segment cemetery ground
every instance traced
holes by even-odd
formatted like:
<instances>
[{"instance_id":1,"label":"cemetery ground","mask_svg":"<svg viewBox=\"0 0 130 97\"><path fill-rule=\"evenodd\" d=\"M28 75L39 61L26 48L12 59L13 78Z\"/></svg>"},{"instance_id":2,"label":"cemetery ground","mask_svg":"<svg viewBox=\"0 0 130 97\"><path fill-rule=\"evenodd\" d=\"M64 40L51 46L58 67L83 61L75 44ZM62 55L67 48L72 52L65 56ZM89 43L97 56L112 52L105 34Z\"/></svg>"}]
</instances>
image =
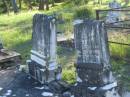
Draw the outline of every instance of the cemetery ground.
<instances>
[{"instance_id":1,"label":"cemetery ground","mask_svg":"<svg viewBox=\"0 0 130 97\"><path fill-rule=\"evenodd\" d=\"M37 11L33 11L27 12L25 11L15 15L12 13L11 12L10 16L4 15L0 15L0 38L3 43L4 47L8 49L14 50L18 52L22 55L22 64L23 72L26 72L26 68L27 68L26 64L26 60L30 58L31 43L32 33L32 18L35 13L44 13L42 12ZM113 72L114 71L119 75L120 83L121 84L127 88L129 91L130 89L130 74L129 70L130 66L130 62L127 63L122 60L121 61L122 57L127 56L130 58L130 47L121 47L118 45L110 44L110 47L111 55L113 55L111 65L112 63L113 68ZM75 73L74 62L76 59L76 54L73 48L68 48L59 46L57 47L58 57L58 63L62 65L63 69L63 79L69 82L70 83L74 83L76 74ZM22 90L23 89L27 89L31 88L33 92L32 93L35 91L41 95L41 93L37 92L40 90L35 90L35 85L31 85L34 83L32 81L30 84L30 79L28 79L28 76L24 73L18 73L14 74L15 72L10 71L12 70L7 70L7 71L5 74L5 75L1 73L3 71L0 71L0 79L4 79L2 80L5 81L4 76L8 76L8 74L10 74L8 80L4 83L8 83L7 81L9 80L10 85L8 84L2 87L6 87L8 91L2 91L5 92L10 92L10 87L12 87L12 81L19 84L19 86L14 86L17 87L14 91L15 91L19 88L24 87L20 90L16 92L20 93L21 92L25 95L20 97L28 96L29 92ZM61 24L62 26L59 27L61 31L64 31L66 36L68 37L72 31L72 26L71 22L73 21L73 12L72 14L73 9L70 10L69 7L72 5L66 4L68 5L60 4L51 10L44 12L49 14L50 14L54 12L60 11L63 16L64 20L67 21L65 25ZM130 36L128 37L120 36L122 38L130 43ZM19 75L19 77L14 81L15 75ZM1 86L4 85L1 80L0 84ZM11 63L7 64L1 64L7 66ZM106 6L103 6L103 8L106 8ZM26 87L27 84L30 87ZM19 80L20 80L20 82L16 82ZM33 94L31 95L35 95L37 94ZM29 97L33 97L33 96L29 96ZM97 6L96 5L95 10ZM22 77L22 79L19 78ZM34 97L38 97L36 96L34 96ZM23 85L25 86L20 86Z\"/></svg>"},{"instance_id":2,"label":"cemetery ground","mask_svg":"<svg viewBox=\"0 0 130 97\"><path fill-rule=\"evenodd\" d=\"M61 31L59 32L65 32L66 37L70 37L69 36L72 31L72 27L73 15L74 14L73 12L74 8L71 9L69 8L73 6L70 4L62 3L64 4L58 4L53 8L49 10L51 11L43 11L45 12L39 11L23 11L15 16L14 13L10 13L10 15L4 14L0 15L0 35L1 41L2 41L5 48L17 51L18 52L22 55L22 64L26 65L26 60L30 58L31 43L32 33L32 21L33 15L37 13L41 13L52 14L56 12L58 15L62 15L65 22L65 24L58 25L57 29ZM74 54L76 52L72 51L68 51L68 49L64 50L63 49L62 47L57 47L59 55L58 58L59 64L63 64L65 68L63 71L65 75L64 79L68 79L68 81L73 83L73 81L75 74L71 71L74 71L74 68L73 63L75 59L72 57L75 57ZM102 8L106 8L106 6L102 6L102 7L98 5L99 6L95 6L95 9L99 7ZM66 75L69 75L65 73L71 73L70 77ZM68 67L65 65L69 64L69 66ZM70 68L71 66L72 68L71 70ZM90 5L91 7L91 4ZM68 58L69 57L71 58ZM68 69L69 68L69 71Z\"/></svg>"}]
</instances>

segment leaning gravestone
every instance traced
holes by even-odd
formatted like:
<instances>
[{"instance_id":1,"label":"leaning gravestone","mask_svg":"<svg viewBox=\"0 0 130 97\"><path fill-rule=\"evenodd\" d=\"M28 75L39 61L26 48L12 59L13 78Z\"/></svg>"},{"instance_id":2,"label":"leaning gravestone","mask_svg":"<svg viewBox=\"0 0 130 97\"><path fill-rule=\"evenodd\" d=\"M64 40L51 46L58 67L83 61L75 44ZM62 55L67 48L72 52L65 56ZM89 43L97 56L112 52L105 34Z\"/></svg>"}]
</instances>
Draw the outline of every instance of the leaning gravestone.
<instances>
[{"instance_id":1,"label":"leaning gravestone","mask_svg":"<svg viewBox=\"0 0 130 97\"><path fill-rule=\"evenodd\" d=\"M111 67L109 60L110 59L108 47L107 37L107 33L103 22L94 20L85 20L83 21L79 20L74 22L74 31L75 39L74 37L75 42L75 46L77 50L77 61L75 65L76 65L77 71L77 83L74 87L73 91L74 93L74 97L120 97L117 92L116 87L117 89L117 83L112 74Z\"/></svg>"},{"instance_id":2,"label":"leaning gravestone","mask_svg":"<svg viewBox=\"0 0 130 97\"><path fill-rule=\"evenodd\" d=\"M106 22L107 23L114 23L120 20L120 17L121 15L119 11L112 11L110 10L107 15ZM112 0L114 1L109 3L109 8L113 10L116 9L120 9L121 8L121 4L119 3L115 0Z\"/></svg>"},{"instance_id":3,"label":"leaning gravestone","mask_svg":"<svg viewBox=\"0 0 130 97\"><path fill-rule=\"evenodd\" d=\"M31 59L32 60L28 61L29 68L29 72L31 76L43 84L50 82L57 79L58 80L60 80L60 73L61 73L58 67L56 60L56 38L55 23L55 19L53 17L41 14L36 14L33 19L33 26L32 43L33 43L31 53Z\"/></svg>"}]
</instances>

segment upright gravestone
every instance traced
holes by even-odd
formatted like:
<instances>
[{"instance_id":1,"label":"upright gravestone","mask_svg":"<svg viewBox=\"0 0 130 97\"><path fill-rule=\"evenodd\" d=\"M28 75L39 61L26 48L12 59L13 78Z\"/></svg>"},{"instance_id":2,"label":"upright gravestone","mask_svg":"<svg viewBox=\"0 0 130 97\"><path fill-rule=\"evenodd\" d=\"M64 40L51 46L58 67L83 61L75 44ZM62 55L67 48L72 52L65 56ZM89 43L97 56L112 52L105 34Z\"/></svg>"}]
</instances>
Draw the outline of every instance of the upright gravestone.
<instances>
[{"instance_id":1,"label":"upright gravestone","mask_svg":"<svg viewBox=\"0 0 130 97\"><path fill-rule=\"evenodd\" d=\"M116 22L120 20L120 15L121 15L119 11L112 11L110 10L107 15L106 22L107 23L112 23ZM109 3L109 8L113 10L116 9L117 9L117 10L121 8L121 4L119 3L115 0L112 0L114 1Z\"/></svg>"},{"instance_id":2,"label":"upright gravestone","mask_svg":"<svg viewBox=\"0 0 130 97\"><path fill-rule=\"evenodd\" d=\"M87 20L81 21L83 20L79 20L74 22L74 31L75 39L74 37L75 42L75 46L77 50L77 61L75 65L76 65L77 71L77 84L74 88L74 97L119 97L119 96L116 90L117 84L117 83L113 76L112 75L111 66L109 62L110 57L109 56L108 44L107 39L107 33L103 22L94 20Z\"/></svg>"},{"instance_id":3,"label":"upright gravestone","mask_svg":"<svg viewBox=\"0 0 130 97\"><path fill-rule=\"evenodd\" d=\"M36 14L33 19L33 26L32 43L33 43L31 53L31 59L28 64L29 66L29 72L31 76L42 83L45 83L50 82L57 79L57 80L60 79L59 74L60 76L60 71L58 71L58 67L56 61L56 38L55 23L55 19L53 17L41 14Z\"/></svg>"}]
</instances>

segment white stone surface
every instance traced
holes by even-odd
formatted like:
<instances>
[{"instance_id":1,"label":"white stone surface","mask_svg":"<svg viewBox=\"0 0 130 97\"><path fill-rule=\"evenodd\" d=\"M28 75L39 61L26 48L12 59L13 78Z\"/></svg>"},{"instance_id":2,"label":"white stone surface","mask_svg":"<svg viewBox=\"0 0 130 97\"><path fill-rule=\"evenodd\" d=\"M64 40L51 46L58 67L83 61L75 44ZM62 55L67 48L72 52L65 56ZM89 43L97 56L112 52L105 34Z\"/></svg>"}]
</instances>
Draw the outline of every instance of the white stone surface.
<instances>
[{"instance_id":1,"label":"white stone surface","mask_svg":"<svg viewBox=\"0 0 130 97\"><path fill-rule=\"evenodd\" d=\"M41 90L45 88L44 86L42 87L34 87L37 89Z\"/></svg>"},{"instance_id":2,"label":"white stone surface","mask_svg":"<svg viewBox=\"0 0 130 97\"><path fill-rule=\"evenodd\" d=\"M104 86L104 87L101 88L104 90L109 90L117 86L117 82L116 82L109 84Z\"/></svg>"},{"instance_id":3,"label":"white stone surface","mask_svg":"<svg viewBox=\"0 0 130 97\"><path fill-rule=\"evenodd\" d=\"M45 61L41 58L37 56L32 54L31 57L32 60L44 66L45 66Z\"/></svg>"},{"instance_id":4,"label":"white stone surface","mask_svg":"<svg viewBox=\"0 0 130 97\"><path fill-rule=\"evenodd\" d=\"M45 96L53 97L53 93L49 92L44 92L40 95Z\"/></svg>"},{"instance_id":5,"label":"white stone surface","mask_svg":"<svg viewBox=\"0 0 130 97\"><path fill-rule=\"evenodd\" d=\"M79 19L78 19L74 21L73 24L74 25L83 23L83 20Z\"/></svg>"},{"instance_id":6,"label":"white stone surface","mask_svg":"<svg viewBox=\"0 0 130 97\"><path fill-rule=\"evenodd\" d=\"M98 88L96 87L87 87L91 90L94 90Z\"/></svg>"},{"instance_id":7,"label":"white stone surface","mask_svg":"<svg viewBox=\"0 0 130 97\"><path fill-rule=\"evenodd\" d=\"M4 88L0 87L0 91L4 90L2 89Z\"/></svg>"},{"instance_id":8,"label":"white stone surface","mask_svg":"<svg viewBox=\"0 0 130 97\"><path fill-rule=\"evenodd\" d=\"M61 72L60 74L59 72L56 77L57 80L61 80L62 76Z\"/></svg>"},{"instance_id":9,"label":"white stone surface","mask_svg":"<svg viewBox=\"0 0 130 97\"><path fill-rule=\"evenodd\" d=\"M114 88L113 90L109 91L106 92L105 97L121 97L118 93L117 95L117 90L116 92Z\"/></svg>"},{"instance_id":10,"label":"white stone surface","mask_svg":"<svg viewBox=\"0 0 130 97\"><path fill-rule=\"evenodd\" d=\"M11 95L14 97L16 97L16 94Z\"/></svg>"},{"instance_id":11,"label":"white stone surface","mask_svg":"<svg viewBox=\"0 0 130 97\"><path fill-rule=\"evenodd\" d=\"M82 82L82 79L81 78L77 76L77 82Z\"/></svg>"},{"instance_id":12,"label":"white stone surface","mask_svg":"<svg viewBox=\"0 0 130 97\"><path fill-rule=\"evenodd\" d=\"M24 95L27 97L29 97L29 94Z\"/></svg>"},{"instance_id":13,"label":"white stone surface","mask_svg":"<svg viewBox=\"0 0 130 97\"><path fill-rule=\"evenodd\" d=\"M10 96L12 94L12 90L7 90L7 93L6 91L5 96Z\"/></svg>"},{"instance_id":14,"label":"white stone surface","mask_svg":"<svg viewBox=\"0 0 130 97\"><path fill-rule=\"evenodd\" d=\"M49 70L55 70L57 67L56 63L57 65L56 61L52 62L51 62L48 67Z\"/></svg>"},{"instance_id":15,"label":"white stone surface","mask_svg":"<svg viewBox=\"0 0 130 97\"><path fill-rule=\"evenodd\" d=\"M51 61L54 62L52 61L56 62L56 43L57 45L56 40L56 32L55 21L54 18L50 24L51 33L50 40L50 61Z\"/></svg>"}]
</instances>

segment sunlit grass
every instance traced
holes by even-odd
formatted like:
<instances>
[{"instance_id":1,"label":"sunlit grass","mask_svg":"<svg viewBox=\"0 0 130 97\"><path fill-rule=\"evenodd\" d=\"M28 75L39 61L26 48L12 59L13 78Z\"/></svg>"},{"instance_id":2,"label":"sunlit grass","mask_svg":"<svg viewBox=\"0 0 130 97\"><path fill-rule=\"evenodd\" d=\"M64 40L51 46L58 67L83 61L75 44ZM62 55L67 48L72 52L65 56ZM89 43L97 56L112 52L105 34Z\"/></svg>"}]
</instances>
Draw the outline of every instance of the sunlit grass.
<instances>
[{"instance_id":1,"label":"sunlit grass","mask_svg":"<svg viewBox=\"0 0 130 97\"><path fill-rule=\"evenodd\" d=\"M130 43L129 38L130 40L130 35L126 33L125 32L125 31L128 31L126 30L116 30L112 29L114 30L112 31L111 29L111 33L110 31L108 35L109 37L109 41L120 43L129 44ZM125 57L124 58L128 56L128 54L130 54L128 51L129 48L130 50L130 47L126 45L117 44L113 43L109 43L111 55L114 56L123 57L121 58ZM114 33L113 31L115 31ZM124 31L124 34L123 32L123 31Z\"/></svg>"}]
</instances>

